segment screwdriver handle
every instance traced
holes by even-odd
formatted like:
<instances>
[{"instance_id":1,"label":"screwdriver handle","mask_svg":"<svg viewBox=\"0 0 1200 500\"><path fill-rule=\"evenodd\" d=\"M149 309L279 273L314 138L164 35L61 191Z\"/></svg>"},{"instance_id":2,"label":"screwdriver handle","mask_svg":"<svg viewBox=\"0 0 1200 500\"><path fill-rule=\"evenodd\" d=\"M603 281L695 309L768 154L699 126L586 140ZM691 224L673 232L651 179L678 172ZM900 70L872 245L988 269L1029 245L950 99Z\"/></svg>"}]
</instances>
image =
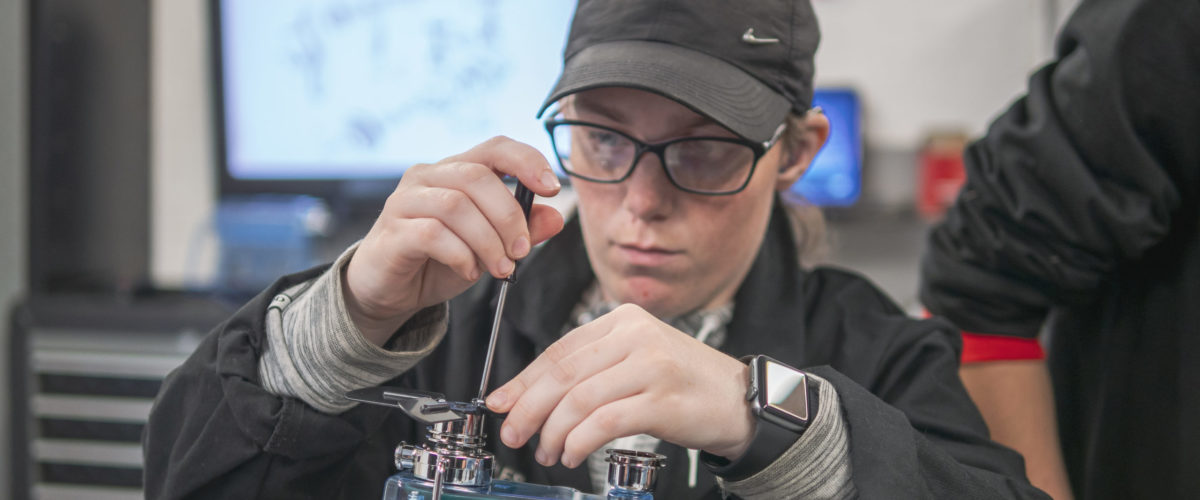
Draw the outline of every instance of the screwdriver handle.
<instances>
[{"instance_id":1,"label":"screwdriver handle","mask_svg":"<svg viewBox=\"0 0 1200 500\"><path fill-rule=\"evenodd\" d=\"M518 181L514 195L521 207L524 215L527 221L530 214L534 198L534 193L523 184Z\"/></svg>"},{"instance_id":2,"label":"screwdriver handle","mask_svg":"<svg viewBox=\"0 0 1200 500\"><path fill-rule=\"evenodd\" d=\"M521 207L527 224L529 219L535 194L522 183L518 181L514 195ZM517 270L519 266L519 261L514 264L514 268L512 273L504 279L510 283L515 283Z\"/></svg>"}]
</instances>

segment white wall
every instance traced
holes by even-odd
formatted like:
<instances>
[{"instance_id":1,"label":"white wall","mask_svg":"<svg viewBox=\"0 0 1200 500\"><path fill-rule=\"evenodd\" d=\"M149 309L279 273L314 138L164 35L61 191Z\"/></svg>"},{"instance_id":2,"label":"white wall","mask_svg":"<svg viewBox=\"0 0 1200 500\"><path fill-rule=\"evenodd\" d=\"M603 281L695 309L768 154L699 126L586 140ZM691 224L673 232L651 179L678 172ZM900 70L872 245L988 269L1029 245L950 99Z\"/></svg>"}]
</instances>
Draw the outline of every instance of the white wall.
<instances>
[{"instance_id":1,"label":"white wall","mask_svg":"<svg viewBox=\"0 0 1200 500\"><path fill-rule=\"evenodd\" d=\"M867 142L871 148L915 152L924 136L932 130L956 129L978 136L988 121L1020 92L1029 73L1049 56L1050 28L1074 0L911 0L900 2L872 0L813 0L822 26L823 40L817 59L817 85L848 85L857 88L864 98ZM204 279L212 267L213 248L196 243L212 243L213 238L202 236L215 193L207 48L206 16L202 0L159 0L155 2L154 93L154 207L152 269L158 282L169 286ZM886 187L891 193L866 193L896 198L888 203L901 204L911 199L912 165L901 160L876 170L867 182Z\"/></svg>"},{"instance_id":2,"label":"white wall","mask_svg":"<svg viewBox=\"0 0 1200 500\"><path fill-rule=\"evenodd\" d=\"M817 86L849 85L861 91L865 104L867 140L876 146L888 148L913 148L932 130L960 129L973 136L983 133L988 122L1024 90L1028 74L1051 58L1055 30L1080 0L912 0L897 2L870 0L812 0L822 27L822 43L816 59Z\"/></svg>"},{"instance_id":3,"label":"white wall","mask_svg":"<svg viewBox=\"0 0 1200 500\"><path fill-rule=\"evenodd\" d=\"M25 280L27 235L25 223L26 203L26 105L26 6L24 0L2 0L0 4L0 319L0 387L8 387L8 365L9 313L13 300L23 292ZM9 490L9 396L11 391L5 390L0 398L0 456L0 496L6 495Z\"/></svg>"},{"instance_id":4,"label":"white wall","mask_svg":"<svg viewBox=\"0 0 1200 500\"><path fill-rule=\"evenodd\" d=\"M207 0L153 0L151 67L152 110L151 185L151 273L158 285L169 287L204 281L211 275L215 260L215 241L207 228L216 198L216 181L212 123L211 79L208 66L209 48Z\"/></svg>"},{"instance_id":5,"label":"white wall","mask_svg":"<svg viewBox=\"0 0 1200 500\"><path fill-rule=\"evenodd\" d=\"M931 132L963 133L975 138L984 132L988 123L1024 90L1028 74L1050 58L1054 32L1079 0L914 0L894 2L867 0L813 0L822 28L823 38L816 62L818 86L848 86L858 90L863 100L867 154L863 184L863 199L867 205L892 211L912 210L917 179L917 151Z\"/></svg>"},{"instance_id":6,"label":"white wall","mask_svg":"<svg viewBox=\"0 0 1200 500\"><path fill-rule=\"evenodd\" d=\"M961 129L973 135L981 133L989 119L1022 90L1028 73L1046 55L1041 52L1045 45L1043 0L911 0L900 2L869 0L816 0L814 4L822 27L823 41L816 60L817 85L849 85L859 90L863 98L867 138L871 145L892 148L914 148L931 129Z\"/></svg>"}]
</instances>

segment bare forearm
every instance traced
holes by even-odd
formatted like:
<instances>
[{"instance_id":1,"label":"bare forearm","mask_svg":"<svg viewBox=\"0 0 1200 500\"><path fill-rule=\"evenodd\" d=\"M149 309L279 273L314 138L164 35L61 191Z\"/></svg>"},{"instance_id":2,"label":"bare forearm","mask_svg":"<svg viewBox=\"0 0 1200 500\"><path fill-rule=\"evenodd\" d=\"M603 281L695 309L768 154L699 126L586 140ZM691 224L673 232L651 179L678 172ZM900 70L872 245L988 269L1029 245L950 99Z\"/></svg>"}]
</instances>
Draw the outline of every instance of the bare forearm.
<instances>
[{"instance_id":1,"label":"bare forearm","mask_svg":"<svg viewBox=\"0 0 1200 500\"><path fill-rule=\"evenodd\" d=\"M1048 371L1043 360L981 362L964 365L960 372L964 385L983 415L994 440L1018 451L1026 458L1026 472L1032 484L1059 500L1073 498L1060 451L1055 411Z\"/></svg>"}]
</instances>

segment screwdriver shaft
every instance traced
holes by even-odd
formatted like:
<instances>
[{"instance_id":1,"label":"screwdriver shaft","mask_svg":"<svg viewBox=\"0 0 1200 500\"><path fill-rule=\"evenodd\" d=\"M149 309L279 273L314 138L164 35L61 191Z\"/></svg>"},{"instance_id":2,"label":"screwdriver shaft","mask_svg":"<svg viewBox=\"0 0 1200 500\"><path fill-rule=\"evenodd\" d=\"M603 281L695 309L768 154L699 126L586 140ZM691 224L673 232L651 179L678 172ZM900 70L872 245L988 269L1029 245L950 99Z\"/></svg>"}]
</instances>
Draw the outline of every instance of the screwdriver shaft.
<instances>
[{"instance_id":1,"label":"screwdriver shaft","mask_svg":"<svg viewBox=\"0 0 1200 500\"><path fill-rule=\"evenodd\" d=\"M493 359L498 337L500 323L510 283L507 279L502 282L491 330L490 337L486 355L482 378L480 384L477 400L482 401L486 393L490 376Z\"/></svg>"}]
</instances>

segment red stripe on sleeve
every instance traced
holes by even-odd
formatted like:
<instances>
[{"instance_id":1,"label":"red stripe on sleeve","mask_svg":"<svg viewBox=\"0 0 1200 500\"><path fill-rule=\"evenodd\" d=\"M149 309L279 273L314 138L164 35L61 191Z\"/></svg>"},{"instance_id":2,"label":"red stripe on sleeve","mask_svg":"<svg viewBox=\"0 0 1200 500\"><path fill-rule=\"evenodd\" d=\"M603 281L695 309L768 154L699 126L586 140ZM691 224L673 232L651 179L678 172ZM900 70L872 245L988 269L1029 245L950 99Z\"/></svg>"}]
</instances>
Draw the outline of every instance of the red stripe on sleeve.
<instances>
[{"instance_id":1,"label":"red stripe on sleeve","mask_svg":"<svg viewBox=\"0 0 1200 500\"><path fill-rule=\"evenodd\" d=\"M962 364L991 361L1020 360L1036 360L1045 359L1045 352L1041 345L1036 338L1024 338L1001 335L985 334L961 331L963 341ZM923 310L924 318L929 318L933 315L927 310Z\"/></svg>"},{"instance_id":2,"label":"red stripe on sleeve","mask_svg":"<svg viewBox=\"0 0 1200 500\"><path fill-rule=\"evenodd\" d=\"M964 364L991 361L1018 360L1039 360L1045 358L1045 352L1037 338L1025 338L997 335L981 334L962 331L963 349L961 362Z\"/></svg>"}]
</instances>

